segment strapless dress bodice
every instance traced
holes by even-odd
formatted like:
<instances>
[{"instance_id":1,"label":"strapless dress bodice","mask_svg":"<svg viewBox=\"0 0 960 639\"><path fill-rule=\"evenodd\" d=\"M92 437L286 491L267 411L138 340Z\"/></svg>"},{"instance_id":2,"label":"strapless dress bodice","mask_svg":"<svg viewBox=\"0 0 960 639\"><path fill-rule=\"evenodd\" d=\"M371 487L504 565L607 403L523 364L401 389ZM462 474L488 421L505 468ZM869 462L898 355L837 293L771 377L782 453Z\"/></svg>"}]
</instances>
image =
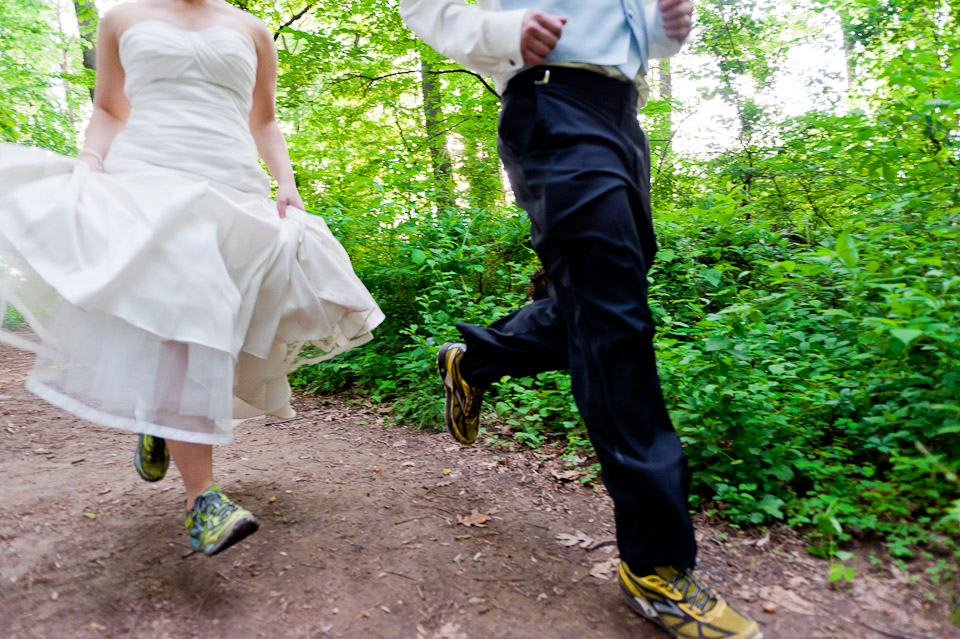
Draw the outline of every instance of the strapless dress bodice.
<instances>
[{"instance_id":1,"label":"strapless dress bodice","mask_svg":"<svg viewBox=\"0 0 960 639\"><path fill-rule=\"evenodd\" d=\"M217 26L194 31L182 29L166 21L150 19L134 23L124 31L119 40L119 53L125 76L124 92L133 107L124 129L113 142L105 166L109 173L121 173L153 166L183 171L245 191L269 192L269 178L259 165L257 149L248 126L257 69L257 51L248 35L229 27Z\"/></svg>"}]
</instances>

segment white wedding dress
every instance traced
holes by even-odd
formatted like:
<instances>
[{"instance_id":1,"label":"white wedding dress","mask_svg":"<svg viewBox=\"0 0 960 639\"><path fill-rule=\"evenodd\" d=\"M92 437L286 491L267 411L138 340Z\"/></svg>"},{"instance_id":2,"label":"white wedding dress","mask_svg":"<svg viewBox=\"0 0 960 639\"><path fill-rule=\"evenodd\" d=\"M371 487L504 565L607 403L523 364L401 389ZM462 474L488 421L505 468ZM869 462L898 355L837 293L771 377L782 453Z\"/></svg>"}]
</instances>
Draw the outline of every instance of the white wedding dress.
<instances>
[{"instance_id":1,"label":"white wedding dress","mask_svg":"<svg viewBox=\"0 0 960 639\"><path fill-rule=\"evenodd\" d=\"M34 148L0 145L0 317L12 304L33 330L0 330L1 341L38 353L26 387L44 399L92 422L181 441L211 444L230 442L234 421L260 415L293 416L286 374L298 364L319 361L367 341L384 316L353 271L348 256L321 218L290 207L280 219L248 125L257 64L255 47L244 33L224 26L189 32L157 19L134 23L120 37L119 48L132 115L109 149L103 173L92 172L84 162ZM309 359L296 359L305 341L320 349Z\"/></svg>"}]
</instances>

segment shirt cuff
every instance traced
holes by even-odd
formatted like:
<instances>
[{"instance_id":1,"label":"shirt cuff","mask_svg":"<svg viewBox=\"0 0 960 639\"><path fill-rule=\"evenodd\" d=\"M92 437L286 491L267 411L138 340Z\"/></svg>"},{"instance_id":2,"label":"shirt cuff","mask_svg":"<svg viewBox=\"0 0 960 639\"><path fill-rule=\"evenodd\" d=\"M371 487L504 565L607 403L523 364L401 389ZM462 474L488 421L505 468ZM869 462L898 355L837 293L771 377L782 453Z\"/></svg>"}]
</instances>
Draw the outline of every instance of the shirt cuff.
<instances>
[{"instance_id":1,"label":"shirt cuff","mask_svg":"<svg viewBox=\"0 0 960 639\"><path fill-rule=\"evenodd\" d=\"M664 28L662 15L657 4L647 4L647 30L649 51L648 52L650 59L660 59L667 58L679 53L683 46L683 41L672 39L667 36Z\"/></svg>"},{"instance_id":2,"label":"shirt cuff","mask_svg":"<svg viewBox=\"0 0 960 639\"><path fill-rule=\"evenodd\" d=\"M521 50L521 30L523 18L527 11L526 9L510 10L508 11L490 12L486 17L483 29L483 40L487 55L497 60L497 70L492 70L492 75L499 75L520 70L524 65Z\"/></svg>"}]
</instances>

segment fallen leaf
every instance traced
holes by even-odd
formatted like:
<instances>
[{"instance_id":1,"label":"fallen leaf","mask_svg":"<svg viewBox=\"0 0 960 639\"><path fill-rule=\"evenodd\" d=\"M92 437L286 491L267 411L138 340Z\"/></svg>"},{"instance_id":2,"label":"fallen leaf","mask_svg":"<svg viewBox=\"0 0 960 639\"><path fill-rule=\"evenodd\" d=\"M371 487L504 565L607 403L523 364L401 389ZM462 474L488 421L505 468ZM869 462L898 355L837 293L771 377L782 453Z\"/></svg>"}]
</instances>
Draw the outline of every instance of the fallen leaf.
<instances>
[{"instance_id":1,"label":"fallen leaf","mask_svg":"<svg viewBox=\"0 0 960 639\"><path fill-rule=\"evenodd\" d=\"M759 594L761 598L776 604L791 612L808 615L814 615L818 613L818 609L816 605L808 601L795 592L787 590L780 586L772 586L759 588Z\"/></svg>"},{"instance_id":2,"label":"fallen leaf","mask_svg":"<svg viewBox=\"0 0 960 639\"><path fill-rule=\"evenodd\" d=\"M468 635L462 631L459 625L453 622L446 622L439 628L431 632L419 625L417 627L417 639L468 639Z\"/></svg>"},{"instance_id":3,"label":"fallen leaf","mask_svg":"<svg viewBox=\"0 0 960 639\"><path fill-rule=\"evenodd\" d=\"M589 572L589 575L602 580L607 580L618 570L620 562L618 558L614 558L600 561L593 566Z\"/></svg>"},{"instance_id":4,"label":"fallen leaf","mask_svg":"<svg viewBox=\"0 0 960 639\"><path fill-rule=\"evenodd\" d=\"M491 513L480 513L477 509L473 509L470 514L465 516L457 515L457 520L459 524L469 527L471 526L482 527L486 527L485 522L489 521Z\"/></svg>"},{"instance_id":5,"label":"fallen leaf","mask_svg":"<svg viewBox=\"0 0 960 639\"><path fill-rule=\"evenodd\" d=\"M96 514L87 512L88 513L84 513L84 517L88 518L89 519L96 519L97 515Z\"/></svg>"},{"instance_id":6,"label":"fallen leaf","mask_svg":"<svg viewBox=\"0 0 960 639\"><path fill-rule=\"evenodd\" d=\"M374 466L373 469L375 472L379 472L381 471L380 467L376 466Z\"/></svg>"},{"instance_id":7,"label":"fallen leaf","mask_svg":"<svg viewBox=\"0 0 960 639\"><path fill-rule=\"evenodd\" d=\"M566 547L578 546L582 548L586 548L594 542L593 538L578 530L572 534L566 533L560 533L556 535L557 543Z\"/></svg>"},{"instance_id":8,"label":"fallen leaf","mask_svg":"<svg viewBox=\"0 0 960 639\"><path fill-rule=\"evenodd\" d=\"M451 469L447 468L443 468L442 471L443 475L448 475L452 472Z\"/></svg>"}]
</instances>

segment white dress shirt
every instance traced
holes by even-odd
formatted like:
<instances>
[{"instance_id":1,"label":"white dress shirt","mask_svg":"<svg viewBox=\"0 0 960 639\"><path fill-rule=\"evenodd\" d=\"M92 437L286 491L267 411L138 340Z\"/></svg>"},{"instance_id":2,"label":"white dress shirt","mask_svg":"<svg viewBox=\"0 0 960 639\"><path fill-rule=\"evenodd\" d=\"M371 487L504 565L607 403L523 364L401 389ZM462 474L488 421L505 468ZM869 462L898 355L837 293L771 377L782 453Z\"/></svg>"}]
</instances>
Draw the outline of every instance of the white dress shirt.
<instances>
[{"instance_id":1,"label":"white dress shirt","mask_svg":"<svg viewBox=\"0 0 960 639\"><path fill-rule=\"evenodd\" d=\"M521 25L526 9L502 11L499 0L478 0L478 5L468 5L462 0L400 0L401 16L410 29L438 52L481 74L493 76L498 90L502 92L509 80L524 67L520 46ZM668 38L663 27L662 18L656 0L645 0L647 15L649 55L651 59L671 57L681 49L682 42ZM579 64L564 64L564 66L585 66L612 76L619 75L622 79L634 81L644 94L643 70L636 78L626 78L614 67Z\"/></svg>"}]
</instances>

